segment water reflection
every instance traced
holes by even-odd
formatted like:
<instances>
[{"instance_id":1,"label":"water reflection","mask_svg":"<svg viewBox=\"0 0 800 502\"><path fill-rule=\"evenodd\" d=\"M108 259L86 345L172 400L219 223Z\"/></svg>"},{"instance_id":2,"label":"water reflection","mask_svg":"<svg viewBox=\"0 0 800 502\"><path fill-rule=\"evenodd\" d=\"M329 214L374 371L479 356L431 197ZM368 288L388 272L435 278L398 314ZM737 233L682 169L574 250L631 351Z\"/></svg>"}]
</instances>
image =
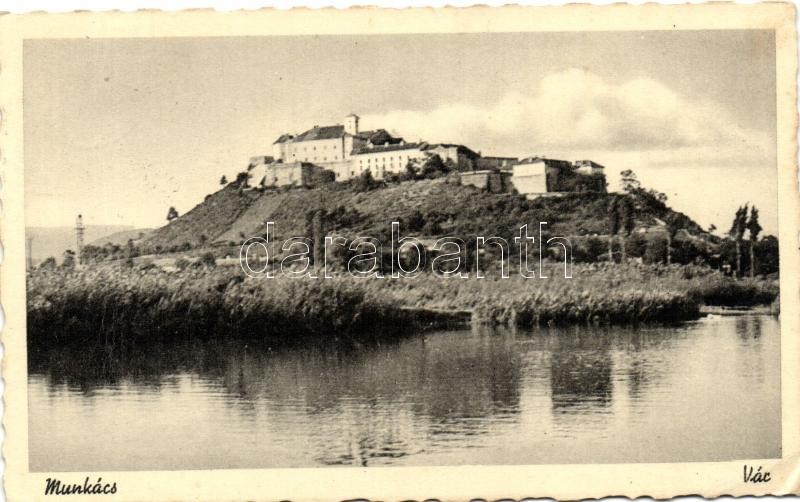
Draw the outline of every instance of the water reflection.
<instances>
[{"instance_id":1,"label":"water reflection","mask_svg":"<svg viewBox=\"0 0 800 502\"><path fill-rule=\"evenodd\" d=\"M550 381L552 392L552 405L555 413L566 413L577 412L582 413L586 410L595 411L608 406L612 399L613 389L611 377L611 367L612 363L609 352L609 338L605 336L598 336L594 333L586 331L578 333L557 337L551 354Z\"/></svg>"},{"instance_id":2,"label":"water reflection","mask_svg":"<svg viewBox=\"0 0 800 502\"><path fill-rule=\"evenodd\" d=\"M31 470L151 469L342 465L577 462L713 460L774 456L780 447L779 381L779 329L775 318L749 316L705 320L681 327L634 329L584 328L548 329L526 332L478 327L471 330L422 334L398 341L343 347L328 343L279 349L250 341L224 339L202 342L187 339L159 340L145 347L84 346L80 349L29 349ZM758 422L760 434L747 433L735 444L697 438L709 433L744 431ZM739 384L759 391L730 400ZM704 414L702 426L691 418L692 411ZM82 452L63 460L59 450Z\"/></svg>"}]
</instances>

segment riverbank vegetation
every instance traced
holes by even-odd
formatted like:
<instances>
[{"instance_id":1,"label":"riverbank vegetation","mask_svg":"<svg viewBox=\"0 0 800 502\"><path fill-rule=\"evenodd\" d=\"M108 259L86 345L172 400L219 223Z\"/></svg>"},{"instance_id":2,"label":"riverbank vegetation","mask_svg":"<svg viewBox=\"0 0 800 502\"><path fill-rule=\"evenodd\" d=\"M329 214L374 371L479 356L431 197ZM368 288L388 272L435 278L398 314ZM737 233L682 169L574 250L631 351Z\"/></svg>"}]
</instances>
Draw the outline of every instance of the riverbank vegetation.
<instances>
[{"instance_id":1,"label":"riverbank vegetation","mask_svg":"<svg viewBox=\"0 0 800 502\"><path fill-rule=\"evenodd\" d=\"M702 304L740 306L771 302L777 298L777 283L763 280L734 280L706 267L599 264L576 266L571 280L552 272L547 279L501 278L495 273L483 279L443 279L429 275L397 279L369 279L342 275L329 279L292 279L279 275L270 279L248 279L238 266L220 266L199 262L182 270L167 271L155 266L108 265L81 269L40 269L29 274L27 285L29 342L34 343L78 343L90 337L103 338L114 346L142 337L167 336L209 337L220 333L260 337L279 343L311 337L388 337L404 329L420 329L418 309L473 312L473 321L526 327L563 323L603 323L674 322L697 318Z\"/></svg>"},{"instance_id":2,"label":"riverbank vegetation","mask_svg":"<svg viewBox=\"0 0 800 502\"><path fill-rule=\"evenodd\" d=\"M400 310L385 303L372 300L354 281L343 278L314 281L307 281L279 278L269 282L246 280L238 267L209 267L191 268L171 274L157 267L106 266L92 269L39 271L29 275L27 285L29 336L58 343L79 336L102 336L116 342L139 336L170 335L206 336L219 331L243 334L254 333L273 339L311 335L355 334L380 323L391 326L400 319Z\"/></svg>"}]
</instances>

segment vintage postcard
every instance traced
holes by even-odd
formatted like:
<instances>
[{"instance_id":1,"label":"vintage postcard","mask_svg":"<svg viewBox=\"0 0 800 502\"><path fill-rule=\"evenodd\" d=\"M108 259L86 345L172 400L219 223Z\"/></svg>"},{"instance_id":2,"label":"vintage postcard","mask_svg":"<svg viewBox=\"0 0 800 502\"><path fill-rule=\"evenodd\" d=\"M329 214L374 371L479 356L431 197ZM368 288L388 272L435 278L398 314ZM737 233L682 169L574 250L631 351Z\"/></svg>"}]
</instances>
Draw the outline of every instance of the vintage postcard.
<instances>
[{"instance_id":1,"label":"vintage postcard","mask_svg":"<svg viewBox=\"0 0 800 502\"><path fill-rule=\"evenodd\" d=\"M795 10L789 3L534 8L352 9L41 14L0 17L1 298L4 315L5 493L10 501L72 500L163 501L379 500L651 497L789 494L800 490L798 203Z\"/></svg>"}]
</instances>

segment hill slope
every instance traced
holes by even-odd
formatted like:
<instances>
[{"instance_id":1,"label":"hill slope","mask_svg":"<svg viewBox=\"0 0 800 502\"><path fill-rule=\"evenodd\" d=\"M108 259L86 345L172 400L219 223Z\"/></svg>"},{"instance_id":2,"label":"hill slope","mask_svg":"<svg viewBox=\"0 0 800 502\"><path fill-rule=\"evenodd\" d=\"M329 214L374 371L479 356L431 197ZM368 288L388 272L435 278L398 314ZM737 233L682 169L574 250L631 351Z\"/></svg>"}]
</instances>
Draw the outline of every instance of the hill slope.
<instances>
[{"instance_id":1,"label":"hill slope","mask_svg":"<svg viewBox=\"0 0 800 502\"><path fill-rule=\"evenodd\" d=\"M240 190L232 184L209 196L206 200L184 215L149 235L145 240L145 245L167 249L187 243L194 247L206 243L238 243L249 237L264 234L266 221L275 223L275 237L281 239L305 234L307 213L322 210L332 215L335 231L349 235L365 235L379 237L387 235L392 221L401 221L401 233L429 237L454 235L468 238L498 236L509 238L517 234L520 226L527 223L534 231L539 222L547 222L550 235L579 236L608 234L612 201L627 196L616 194L579 193L558 197L529 200L515 194L490 194L476 188L436 179L406 182L364 192L357 192L345 186L309 189L285 189L274 191ZM645 200L636 202L635 217L637 229L642 230L661 226L664 220L676 218L687 233L706 239L708 235L693 221L685 215L673 211L663 204Z\"/></svg>"},{"instance_id":2,"label":"hill slope","mask_svg":"<svg viewBox=\"0 0 800 502\"><path fill-rule=\"evenodd\" d=\"M254 190L239 190L234 184L230 184L215 193L208 196L204 201L188 212L163 227L156 229L143 241L143 245L153 248L167 249L172 247L186 245L196 246L206 242L213 242L218 240L219 236L228 230L245 209L255 200L264 195Z\"/></svg>"}]
</instances>

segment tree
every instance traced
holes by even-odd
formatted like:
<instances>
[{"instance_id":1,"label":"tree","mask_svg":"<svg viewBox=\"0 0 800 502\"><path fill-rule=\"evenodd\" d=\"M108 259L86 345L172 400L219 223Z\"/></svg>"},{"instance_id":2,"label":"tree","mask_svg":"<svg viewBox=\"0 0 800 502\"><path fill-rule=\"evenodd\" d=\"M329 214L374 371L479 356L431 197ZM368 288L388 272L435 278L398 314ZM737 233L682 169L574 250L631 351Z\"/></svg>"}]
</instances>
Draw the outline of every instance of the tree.
<instances>
[{"instance_id":1,"label":"tree","mask_svg":"<svg viewBox=\"0 0 800 502\"><path fill-rule=\"evenodd\" d=\"M425 220L422 214L419 210L414 210L409 216L405 223L410 231L419 231L423 228L425 224Z\"/></svg>"},{"instance_id":2,"label":"tree","mask_svg":"<svg viewBox=\"0 0 800 502\"><path fill-rule=\"evenodd\" d=\"M225 185L229 182L228 181L225 175L223 175L220 180L220 185Z\"/></svg>"},{"instance_id":3,"label":"tree","mask_svg":"<svg viewBox=\"0 0 800 502\"><path fill-rule=\"evenodd\" d=\"M251 174L247 172L238 172L235 182L239 188L247 188L249 185L249 179L251 178Z\"/></svg>"},{"instance_id":4,"label":"tree","mask_svg":"<svg viewBox=\"0 0 800 502\"><path fill-rule=\"evenodd\" d=\"M305 237L311 241L310 257L310 265L322 266L324 263L325 253L324 244L326 232L326 223L333 219L334 215L329 215L325 209L318 209L316 210L310 210L305 213ZM340 210L345 211L343 205Z\"/></svg>"},{"instance_id":5,"label":"tree","mask_svg":"<svg viewBox=\"0 0 800 502\"><path fill-rule=\"evenodd\" d=\"M75 267L75 253L72 249L67 249L63 255L62 267L71 269Z\"/></svg>"},{"instance_id":6,"label":"tree","mask_svg":"<svg viewBox=\"0 0 800 502\"><path fill-rule=\"evenodd\" d=\"M126 244L126 249L127 257L135 257L139 255L140 253L138 246L137 246L132 238L129 238Z\"/></svg>"},{"instance_id":7,"label":"tree","mask_svg":"<svg viewBox=\"0 0 800 502\"><path fill-rule=\"evenodd\" d=\"M609 210L609 237L608 242L609 250L608 248L609 261L613 262L613 241L615 237L619 232L622 226L622 212L620 199L616 196L611 202Z\"/></svg>"},{"instance_id":8,"label":"tree","mask_svg":"<svg viewBox=\"0 0 800 502\"><path fill-rule=\"evenodd\" d=\"M171 206L168 211L167 217L167 221L171 221L178 218L180 216L175 208Z\"/></svg>"},{"instance_id":9,"label":"tree","mask_svg":"<svg viewBox=\"0 0 800 502\"><path fill-rule=\"evenodd\" d=\"M623 170L620 174L622 186L622 190L627 193L632 194L638 192L641 188L641 184L638 180L635 174L632 170L628 169L629 170Z\"/></svg>"},{"instance_id":10,"label":"tree","mask_svg":"<svg viewBox=\"0 0 800 502\"><path fill-rule=\"evenodd\" d=\"M673 212L666 219L665 223L666 229L666 261L667 265L670 265L672 261L672 242L682 228L680 220Z\"/></svg>"},{"instance_id":11,"label":"tree","mask_svg":"<svg viewBox=\"0 0 800 502\"><path fill-rule=\"evenodd\" d=\"M635 174L632 170L625 170L620 173L622 186L622 190L626 193L636 196L651 205L663 206L667 199L666 194L653 189L644 189Z\"/></svg>"},{"instance_id":12,"label":"tree","mask_svg":"<svg viewBox=\"0 0 800 502\"><path fill-rule=\"evenodd\" d=\"M374 178L372 174L370 169L367 169L352 181L352 187L355 192L365 192L375 188L380 185Z\"/></svg>"},{"instance_id":13,"label":"tree","mask_svg":"<svg viewBox=\"0 0 800 502\"><path fill-rule=\"evenodd\" d=\"M779 268L779 250L778 239L770 235L765 235L756 245L756 253L757 273L766 275L778 272Z\"/></svg>"},{"instance_id":14,"label":"tree","mask_svg":"<svg viewBox=\"0 0 800 502\"><path fill-rule=\"evenodd\" d=\"M426 159L422 165L420 176L422 178L436 178L450 172L450 168L442 160L438 154L434 154Z\"/></svg>"},{"instance_id":15,"label":"tree","mask_svg":"<svg viewBox=\"0 0 800 502\"><path fill-rule=\"evenodd\" d=\"M202 254L199 261L204 266L209 268L213 268L216 264L216 260L212 252L207 252Z\"/></svg>"},{"instance_id":16,"label":"tree","mask_svg":"<svg viewBox=\"0 0 800 502\"><path fill-rule=\"evenodd\" d=\"M418 170L413 159L408 159L405 169L405 172L400 175L399 178L400 181L409 181L418 179Z\"/></svg>"},{"instance_id":17,"label":"tree","mask_svg":"<svg viewBox=\"0 0 800 502\"><path fill-rule=\"evenodd\" d=\"M621 204L621 226L623 234L621 241L621 262L626 263L626 244L627 238L631 235L635 228L635 210L631 201L626 197Z\"/></svg>"},{"instance_id":18,"label":"tree","mask_svg":"<svg viewBox=\"0 0 800 502\"><path fill-rule=\"evenodd\" d=\"M736 264L736 276L741 278L741 244L745 232L747 228L747 205L746 204L737 209L735 216L728 234L731 239L735 242Z\"/></svg>"},{"instance_id":19,"label":"tree","mask_svg":"<svg viewBox=\"0 0 800 502\"><path fill-rule=\"evenodd\" d=\"M749 232L749 248L750 260L749 273L751 278L753 278L755 274L755 245L758 239L758 236L762 229L762 228L758 220L759 218L759 214L758 209L754 206L752 206L750 212L750 217L746 224L747 229Z\"/></svg>"}]
</instances>

